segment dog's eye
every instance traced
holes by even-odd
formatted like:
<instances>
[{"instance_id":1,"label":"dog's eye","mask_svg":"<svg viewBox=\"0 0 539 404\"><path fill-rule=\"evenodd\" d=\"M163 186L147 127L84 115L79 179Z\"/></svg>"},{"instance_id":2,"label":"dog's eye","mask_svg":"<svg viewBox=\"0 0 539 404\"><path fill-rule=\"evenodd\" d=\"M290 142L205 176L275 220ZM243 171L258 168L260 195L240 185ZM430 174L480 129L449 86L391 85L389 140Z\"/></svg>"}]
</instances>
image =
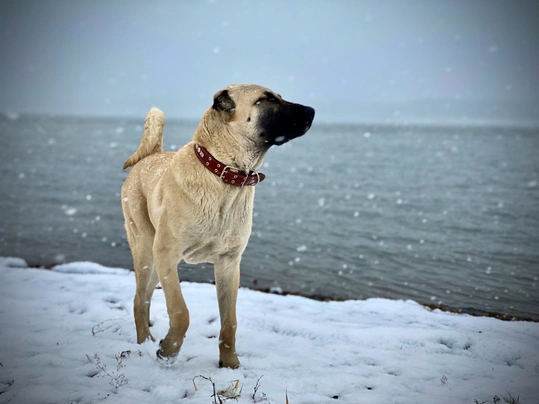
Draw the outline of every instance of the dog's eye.
<instances>
[{"instance_id":1,"label":"dog's eye","mask_svg":"<svg viewBox=\"0 0 539 404\"><path fill-rule=\"evenodd\" d=\"M261 98L255 102L255 105L260 105L263 101L267 101L273 103L278 103L278 101L276 97L272 96L268 96L264 98Z\"/></svg>"}]
</instances>

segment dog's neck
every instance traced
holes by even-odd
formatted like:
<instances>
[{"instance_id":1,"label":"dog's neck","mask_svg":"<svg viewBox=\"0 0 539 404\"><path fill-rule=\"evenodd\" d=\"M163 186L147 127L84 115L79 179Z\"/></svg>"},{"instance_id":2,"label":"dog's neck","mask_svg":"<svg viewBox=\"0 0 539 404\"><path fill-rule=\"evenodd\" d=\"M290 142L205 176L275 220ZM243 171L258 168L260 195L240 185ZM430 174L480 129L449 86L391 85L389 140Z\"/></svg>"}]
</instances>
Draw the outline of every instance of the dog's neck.
<instances>
[{"instance_id":1,"label":"dog's neck","mask_svg":"<svg viewBox=\"0 0 539 404\"><path fill-rule=\"evenodd\" d=\"M247 173L258 170L262 166L265 155L270 147L265 147L261 148L249 143L246 139L240 139L229 134L227 129L223 122L215 123L214 120L219 120L222 118L209 108L204 115L193 137L193 141L201 146L205 147L214 157L226 165L233 167L239 171ZM224 129L217 139L211 128L222 126Z\"/></svg>"}]
</instances>

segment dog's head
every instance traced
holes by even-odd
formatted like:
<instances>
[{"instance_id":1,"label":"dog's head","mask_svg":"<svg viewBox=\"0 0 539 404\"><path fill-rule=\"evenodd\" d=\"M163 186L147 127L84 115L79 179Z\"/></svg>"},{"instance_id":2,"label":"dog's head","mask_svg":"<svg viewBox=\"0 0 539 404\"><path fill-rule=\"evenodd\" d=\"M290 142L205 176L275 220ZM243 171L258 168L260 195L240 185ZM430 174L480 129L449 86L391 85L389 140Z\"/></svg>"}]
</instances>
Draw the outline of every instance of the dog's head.
<instances>
[{"instance_id":1,"label":"dog's head","mask_svg":"<svg viewBox=\"0 0 539 404\"><path fill-rule=\"evenodd\" d=\"M229 86L215 94L212 109L224 123L232 128L234 133L241 133L260 148L268 148L273 145L281 145L293 139L304 135L310 128L316 111L311 107L285 101L280 95L265 87L254 85L237 84Z\"/></svg>"}]
</instances>

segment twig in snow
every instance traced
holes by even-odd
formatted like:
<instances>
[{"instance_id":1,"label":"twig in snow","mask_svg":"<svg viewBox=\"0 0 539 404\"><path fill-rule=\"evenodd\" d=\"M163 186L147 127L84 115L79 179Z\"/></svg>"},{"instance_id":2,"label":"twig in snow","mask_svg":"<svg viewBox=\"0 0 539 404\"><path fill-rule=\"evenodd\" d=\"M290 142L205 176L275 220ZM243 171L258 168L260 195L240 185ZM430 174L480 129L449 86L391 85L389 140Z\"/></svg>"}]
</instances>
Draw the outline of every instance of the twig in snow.
<instances>
[{"instance_id":1,"label":"twig in snow","mask_svg":"<svg viewBox=\"0 0 539 404\"><path fill-rule=\"evenodd\" d=\"M508 396L503 396L504 401L509 404L518 404L520 403L519 398L521 396L513 397L512 395L508 390L507 392Z\"/></svg>"},{"instance_id":2,"label":"twig in snow","mask_svg":"<svg viewBox=\"0 0 539 404\"><path fill-rule=\"evenodd\" d=\"M264 375L262 375L257 379L252 396L251 397L254 403L263 402L268 404L272 404L271 403L267 398L265 393L261 391L260 396L262 397L257 398L256 395L258 391L261 386L260 381Z\"/></svg>"},{"instance_id":3,"label":"twig in snow","mask_svg":"<svg viewBox=\"0 0 539 404\"><path fill-rule=\"evenodd\" d=\"M128 351L125 351L120 354L115 355L117 363L116 367L116 371L108 371L106 364L102 362L98 354L95 352L94 356L96 367L99 370L105 375L109 377L109 385L115 388L115 392L117 392L118 388L124 385L128 385L128 380L124 373L119 372L125 366L121 360L126 357L124 353Z\"/></svg>"},{"instance_id":4,"label":"twig in snow","mask_svg":"<svg viewBox=\"0 0 539 404\"><path fill-rule=\"evenodd\" d=\"M198 375L193 378L193 383L195 390L199 390L198 389L194 379L201 378L208 381L212 384L213 391L213 395L212 396L213 400L212 404L223 404L223 402L216 392L216 388L215 384L210 377L207 377L202 375Z\"/></svg>"},{"instance_id":5,"label":"twig in snow","mask_svg":"<svg viewBox=\"0 0 539 404\"><path fill-rule=\"evenodd\" d=\"M1 394L5 393L8 389L8 388L12 386L14 382L14 380L12 380L10 381L4 382L3 385L4 385L0 391L0 395Z\"/></svg>"},{"instance_id":6,"label":"twig in snow","mask_svg":"<svg viewBox=\"0 0 539 404\"><path fill-rule=\"evenodd\" d=\"M255 400L256 392L257 394L259 387L260 389L260 383L259 383L261 379L264 375L261 375L257 380L256 382L252 396L251 396L253 401Z\"/></svg>"},{"instance_id":7,"label":"twig in snow","mask_svg":"<svg viewBox=\"0 0 539 404\"><path fill-rule=\"evenodd\" d=\"M115 323L104 327L104 324L108 322L116 321L120 320L124 321L125 320L121 318L117 318L115 319L111 319L105 320L97 324L93 327L91 331L93 336L94 336L98 333L107 331L115 325L117 325ZM116 331L118 330L113 330Z\"/></svg>"}]
</instances>

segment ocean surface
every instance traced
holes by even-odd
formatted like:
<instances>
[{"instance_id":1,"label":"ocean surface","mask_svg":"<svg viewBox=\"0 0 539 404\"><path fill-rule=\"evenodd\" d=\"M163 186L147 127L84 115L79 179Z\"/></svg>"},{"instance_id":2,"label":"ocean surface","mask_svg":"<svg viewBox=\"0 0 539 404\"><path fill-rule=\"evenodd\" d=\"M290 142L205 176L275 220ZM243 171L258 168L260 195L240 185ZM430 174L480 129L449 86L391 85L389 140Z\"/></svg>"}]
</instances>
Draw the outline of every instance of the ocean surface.
<instances>
[{"instance_id":1,"label":"ocean surface","mask_svg":"<svg viewBox=\"0 0 539 404\"><path fill-rule=\"evenodd\" d=\"M414 300L426 304L539 320L539 129L479 126L463 127L348 125L315 125L304 137L269 151L262 170L268 178L256 188L254 228L242 262L242 286L296 293L310 297L337 299L363 299L373 297ZM143 116L138 120L20 116L0 119L0 255L22 257L32 265L49 267L62 262L91 261L114 267L133 268L125 235L118 191L127 173L121 170L124 161L138 146L142 135ZM165 148L174 151L189 140L198 122L168 121L165 130ZM191 281L213 281L212 265L180 265L180 279Z\"/></svg>"}]
</instances>

